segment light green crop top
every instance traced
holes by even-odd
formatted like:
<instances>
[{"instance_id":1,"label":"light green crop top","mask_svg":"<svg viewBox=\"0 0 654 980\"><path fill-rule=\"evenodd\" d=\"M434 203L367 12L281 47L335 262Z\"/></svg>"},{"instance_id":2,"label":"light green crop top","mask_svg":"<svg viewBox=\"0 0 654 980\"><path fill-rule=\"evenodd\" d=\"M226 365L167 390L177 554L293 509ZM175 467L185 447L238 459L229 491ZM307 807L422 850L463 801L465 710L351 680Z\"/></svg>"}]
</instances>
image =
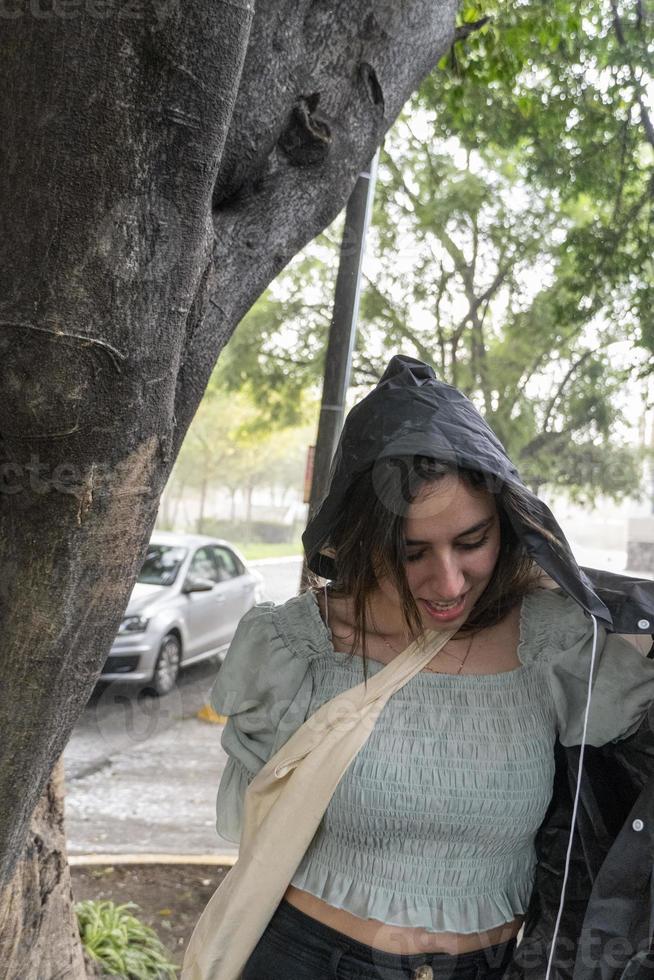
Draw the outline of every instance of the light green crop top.
<instances>
[{"instance_id":1,"label":"light green crop top","mask_svg":"<svg viewBox=\"0 0 654 980\"><path fill-rule=\"evenodd\" d=\"M581 743L593 631L593 623L569 597L541 588L524 599L521 614L520 668L502 673L452 675L421 671L390 698L369 738L344 775L291 882L332 905L364 918L437 932L472 933L494 928L528 909L536 861L534 839L552 797L555 735L567 746ZM212 690L211 703L217 712L230 715L221 740L229 759L217 793L217 830L226 839L239 841L244 789L263 764L321 704L363 680L362 658L335 651L312 592L280 605L260 604L243 618ZM598 746L634 733L654 696L654 664L623 639L600 629L586 744ZM368 660L371 675L384 665Z\"/></svg>"}]
</instances>

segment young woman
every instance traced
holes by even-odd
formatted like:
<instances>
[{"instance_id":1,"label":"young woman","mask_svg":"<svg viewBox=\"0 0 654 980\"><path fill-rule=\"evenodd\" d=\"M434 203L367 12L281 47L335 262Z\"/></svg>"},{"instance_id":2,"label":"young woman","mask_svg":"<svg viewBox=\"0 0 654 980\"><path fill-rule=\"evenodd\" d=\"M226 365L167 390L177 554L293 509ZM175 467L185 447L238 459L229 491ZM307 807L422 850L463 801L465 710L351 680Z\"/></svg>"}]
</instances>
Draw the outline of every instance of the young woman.
<instances>
[{"instance_id":1,"label":"young woman","mask_svg":"<svg viewBox=\"0 0 654 980\"><path fill-rule=\"evenodd\" d=\"M513 955L532 891L536 861L534 841L552 798L555 743L601 745L634 733L654 696L654 665L623 639L608 634L596 621L610 622L609 612L579 571L562 534L547 508L524 487L496 438L461 393L438 382L425 364L396 356L376 389L350 413L337 451L329 494L303 536L310 568L330 581L279 606L259 605L243 619L211 694L215 709L230 716L222 740L229 759L218 793L218 832L238 841L244 791L261 767L319 706L380 670L427 630L454 634L433 660L390 698L367 741L345 773L279 907L245 966L242 980L492 980L503 976ZM543 570L568 594L541 588ZM584 712L591 667L594 679L591 712Z\"/></svg>"}]
</instances>

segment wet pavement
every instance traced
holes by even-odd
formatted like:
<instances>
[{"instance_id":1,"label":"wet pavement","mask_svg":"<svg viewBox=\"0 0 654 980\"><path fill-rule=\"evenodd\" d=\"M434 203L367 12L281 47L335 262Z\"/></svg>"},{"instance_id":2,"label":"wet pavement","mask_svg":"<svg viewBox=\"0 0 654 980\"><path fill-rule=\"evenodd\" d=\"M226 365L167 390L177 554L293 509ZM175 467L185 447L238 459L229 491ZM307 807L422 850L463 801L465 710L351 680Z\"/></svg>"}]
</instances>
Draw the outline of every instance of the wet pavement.
<instances>
[{"instance_id":1,"label":"wet pavement","mask_svg":"<svg viewBox=\"0 0 654 980\"><path fill-rule=\"evenodd\" d=\"M236 854L237 846L218 837L215 828L215 802L217 789L227 758L220 744L222 726L197 719L197 713L205 704L219 664L212 660L184 670L176 688L164 698L141 697L126 684L112 684L96 690L80 718L64 754L66 778L66 824L69 854ZM297 592L300 569L300 559L256 563L265 577L268 597L279 603Z\"/></svg>"},{"instance_id":2,"label":"wet pavement","mask_svg":"<svg viewBox=\"0 0 654 980\"><path fill-rule=\"evenodd\" d=\"M120 751L94 771L76 778L67 778L66 821L69 854L107 853L232 854L237 851L236 845L218 838L215 828L215 797L227 757L220 745L222 726L201 721L195 718L184 718L148 739L146 744Z\"/></svg>"}]
</instances>

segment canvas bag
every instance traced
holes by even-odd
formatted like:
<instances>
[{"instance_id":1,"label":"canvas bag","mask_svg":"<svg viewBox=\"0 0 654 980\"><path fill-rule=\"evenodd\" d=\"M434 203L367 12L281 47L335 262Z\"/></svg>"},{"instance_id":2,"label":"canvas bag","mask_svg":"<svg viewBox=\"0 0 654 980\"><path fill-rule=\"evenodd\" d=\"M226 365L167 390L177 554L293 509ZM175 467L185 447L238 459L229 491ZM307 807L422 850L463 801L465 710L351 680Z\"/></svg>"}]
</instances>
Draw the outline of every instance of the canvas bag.
<instances>
[{"instance_id":1,"label":"canvas bag","mask_svg":"<svg viewBox=\"0 0 654 980\"><path fill-rule=\"evenodd\" d=\"M328 701L309 717L257 774L245 792L243 825L238 859L208 903L196 925L185 954L181 980L240 980L243 968L270 921L314 835L342 775L366 741L388 699L427 664L456 632L427 631L422 639L413 643L371 678Z\"/></svg>"}]
</instances>

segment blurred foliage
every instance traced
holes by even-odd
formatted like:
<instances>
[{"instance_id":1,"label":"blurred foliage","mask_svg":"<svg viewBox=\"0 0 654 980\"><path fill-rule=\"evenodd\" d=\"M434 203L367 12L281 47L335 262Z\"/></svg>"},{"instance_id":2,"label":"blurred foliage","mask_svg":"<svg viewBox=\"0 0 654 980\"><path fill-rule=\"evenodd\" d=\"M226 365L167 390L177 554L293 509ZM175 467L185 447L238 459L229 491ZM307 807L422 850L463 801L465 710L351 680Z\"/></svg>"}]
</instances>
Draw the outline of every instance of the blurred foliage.
<instances>
[{"instance_id":1,"label":"blurred foliage","mask_svg":"<svg viewBox=\"0 0 654 980\"><path fill-rule=\"evenodd\" d=\"M307 402L306 392L324 372L324 355L331 312L331 303L338 261L337 245L324 233L294 260L291 273L279 276L274 289L268 289L245 317L221 354L211 382L218 390L245 393L258 410L260 428L268 430L296 425L306 421L312 410L311 401ZM338 218L335 227L343 222Z\"/></svg>"},{"instance_id":2,"label":"blurred foliage","mask_svg":"<svg viewBox=\"0 0 654 980\"><path fill-rule=\"evenodd\" d=\"M624 386L651 372L654 347L654 277L652 207L654 196L654 129L648 100L654 90L653 48L646 8L639 0L463 0L456 44L421 88L388 135L381 158L354 364L353 385L373 384L393 352L412 353L432 363L442 378L462 388L484 413L531 486L563 487L578 499L592 502L599 493L635 497L640 481L639 453L625 445L621 414ZM248 314L221 358L225 386L246 386L268 423L296 420L303 392L320 384L342 225L337 224L304 250Z\"/></svg>"},{"instance_id":3,"label":"blurred foliage","mask_svg":"<svg viewBox=\"0 0 654 980\"><path fill-rule=\"evenodd\" d=\"M175 527L175 500L179 501L187 491L199 491L199 510L195 529L200 533L207 533L207 496L210 491L222 488L230 493L234 503L236 491L245 493L249 522L253 491L259 487L275 489L282 497L290 488L302 493L306 463L307 448L314 435L315 408L302 392L298 392L295 416L305 420L304 424L284 425L288 412L283 414L276 424L270 422L251 396L247 384L239 391L226 391L216 370L187 433L166 488L161 527Z\"/></svg>"},{"instance_id":4,"label":"blurred foliage","mask_svg":"<svg viewBox=\"0 0 654 980\"><path fill-rule=\"evenodd\" d=\"M437 141L454 135L467 151L511 153L527 185L552 193L560 217L562 238L556 255L574 298L586 300L576 319L595 309L627 321L633 340L654 352L654 284L652 208L654 197L654 132L651 100L654 89L654 47L650 7L639 0L525 0L507 3L464 1L461 18L464 23L488 14L490 23L453 48L453 55L444 60L447 82L432 74L418 97L417 103L437 109L433 133ZM568 296L563 296L563 311L569 310Z\"/></svg>"}]
</instances>

